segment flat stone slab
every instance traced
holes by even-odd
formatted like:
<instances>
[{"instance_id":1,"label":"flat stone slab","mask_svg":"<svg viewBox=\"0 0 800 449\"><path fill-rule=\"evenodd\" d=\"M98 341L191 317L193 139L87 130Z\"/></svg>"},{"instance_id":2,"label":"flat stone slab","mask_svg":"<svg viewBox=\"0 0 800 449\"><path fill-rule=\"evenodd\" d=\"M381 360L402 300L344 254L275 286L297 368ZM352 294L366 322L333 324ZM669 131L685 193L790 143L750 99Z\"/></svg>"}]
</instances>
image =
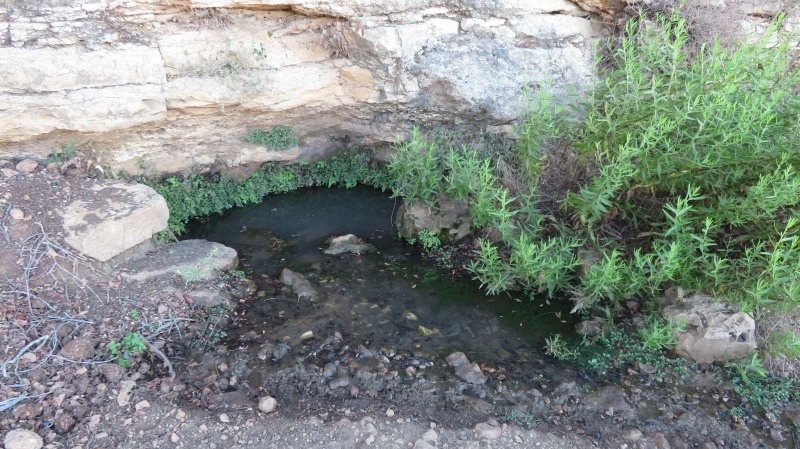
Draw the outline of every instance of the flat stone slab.
<instances>
[{"instance_id":1,"label":"flat stone slab","mask_svg":"<svg viewBox=\"0 0 800 449\"><path fill-rule=\"evenodd\" d=\"M194 240L185 240L159 248L157 252L122 265L129 270L121 274L123 278L135 281L142 281L167 276L177 276L183 279L186 283L215 278L222 271L234 269L238 264L238 257L235 250L219 243L198 239Z\"/></svg>"},{"instance_id":2,"label":"flat stone slab","mask_svg":"<svg viewBox=\"0 0 800 449\"><path fill-rule=\"evenodd\" d=\"M140 184L131 184L110 180L98 180L95 185L80 195L80 199L76 199L59 212L63 220L63 226L66 243L79 252L100 261L106 261L147 240L154 234L167 228L169 213L166 201L153 188Z\"/></svg>"}]
</instances>

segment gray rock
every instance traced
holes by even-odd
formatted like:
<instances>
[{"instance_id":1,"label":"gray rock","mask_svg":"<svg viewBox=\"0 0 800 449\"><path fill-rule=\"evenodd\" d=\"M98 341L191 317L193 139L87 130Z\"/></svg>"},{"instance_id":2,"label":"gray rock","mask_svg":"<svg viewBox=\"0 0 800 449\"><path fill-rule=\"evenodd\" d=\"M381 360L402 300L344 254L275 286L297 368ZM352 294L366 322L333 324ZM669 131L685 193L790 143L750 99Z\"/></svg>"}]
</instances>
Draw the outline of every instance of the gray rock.
<instances>
[{"instance_id":1,"label":"gray rock","mask_svg":"<svg viewBox=\"0 0 800 449\"><path fill-rule=\"evenodd\" d=\"M70 360L81 362L91 359L95 353L95 348L97 345L97 341L90 338L79 337L74 339L64 346L59 353L60 356Z\"/></svg>"},{"instance_id":2,"label":"gray rock","mask_svg":"<svg viewBox=\"0 0 800 449\"><path fill-rule=\"evenodd\" d=\"M16 429L7 433L4 439L4 443L5 449L41 449L44 445L42 437L32 431L23 429Z\"/></svg>"},{"instance_id":3,"label":"gray rock","mask_svg":"<svg viewBox=\"0 0 800 449\"><path fill-rule=\"evenodd\" d=\"M602 318L598 317L593 317L593 318L578 323L575 327L577 333L584 336L591 337L597 336L601 334L603 327L604 323Z\"/></svg>"},{"instance_id":4,"label":"gray rock","mask_svg":"<svg viewBox=\"0 0 800 449\"><path fill-rule=\"evenodd\" d=\"M13 208L9 210L9 216L15 220L21 220L23 219L25 215L23 211L21 209L17 208Z\"/></svg>"},{"instance_id":5,"label":"gray rock","mask_svg":"<svg viewBox=\"0 0 800 449\"><path fill-rule=\"evenodd\" d=\"M288 286L290 286L299 299L305 299L311 301L316 301L320 299L320 294L318 290L314 288L308 280L302 275L287 268L284 268L281 273L280 278L281 282Z\"/></svg>"},{"instance_id":6,"label":"gray rock","mask_svg":"<svg viewBox=\"0 0 800 449\"><path fill-rule=\"evenodd\" d=\"M435 446L432 445L428 442L422 439L418 439L414 444L412 449L435 449Z\"/></svg>"},{"instance_id":7,"label":"gray rock","mask_svg":"<svg viewBox=\"0 0 800 449\"><path fill-rule=\"evenodd\" d=\"M12 178L20 174L18 171L12 169L6 168L2 168L1 170L0 168L0 173L2 173L3 177L8 178Z\"/></svg>"},{"instance_id":8,"label":"gray rock","mask_svg":"<svg viewBox=\"0 0 800 449\"><path fill-rule=\"evenodd\" d=\"M73 248L85 255L101 261L106 261L150 238L153 234L166 229L169 213L166 202L155 190L142 184L127 184L119 181L97 180L94 186L83 192L79 199L74 200L59 212L63 220L64 240Z\"/></svg>"},{"instance_id":9,"label":"gray rock","mask_svg":"<svg viewBox=\"0 0 800 449\"><path fill-rule=\"evenodd\" d=\"M332 390L333 390L346 387L350 385L350 380L349 376L342 376L333 380L328 383L328 387Z\"/></svg>"},{"instance_id":10,"label":"gray rock","mask_svg":"<svg viewBox=\"0 0 800 449\"><path fill-rule=\"evenodd\" d=\"M455 367L455 375L464 381L473 384L484 384L488 379L483 373L478 364L474 362L466 365L462 365Z\"/></svg>"},{"instance_id":11,"label":"gray rock","mask_svg":"<svg viewBox=\"0 0 800 449\"><path fill-rule=\"evenodd\" d=\"M276 399L270 396L266 396L259 399L258 407L261 412L267 413L271 413L276 410L277 403Z\"/></svg>"},{"instance_id":12,"label":"gray rock","mask_svg":"<svg viewBox=\"0 0 800 449\"><path fill-rule=\"evenodd\" d=\"M122 264L128 271L121 274L123 278L135 281L141 281L166 276L179 276L187 283L202 280L212 279L218 276L219 272L234 269L238 264L238 257L235 250L219 243L198 239L196 240L184 240L158 248L158 251L147 256Z\"/></svg>"},{"instance_id":13,"label":"gray rock","mask_svg":"<svg viewBox=\"0 0 800 449\"><path fill-rule=\"evenodd\" d=\"M184 293L192 300L193 304L203 307L216 307L218 306L227 307L231 305L233 301L233 297L229 294L223 291L208 289L200 289L191 291Z\"/></svg>"},{"instance_id":14,"label":"gray rock","mask_svg":"<svg viewBox=\"0 0 800 449\"><path fill-rule=\"evenodd\" d=\"M784 417L796 427L800 428L800 408L796 408L794 409L786 409L784 412Z\"/></svg>"},{"instance_id":15,"label":"gray rock","mask_svg":"<svg viewBox=\"0 0 800 449\"><path fill-rule=\"evenodd\" d=\"M335 255L346 253L352 253L357 254L373 252L375 251L375 247L373 245L365 243L353 234L348 234L341 236L332 238L328 248L324 250L324 254Z\"/></svg>"},{"instance_id":16,"label":"gray rock","mask_svg":"<svg viewBox=\"0 0 800 449\"><path fill-rule=\"evenodd\" d=\"M452 367L456 367L469 364L469 361L466 356L463 352L457 352L449 355L446 358L447 363Z\"/></svg>"},{"instance_id":17,"label":"gray rock","mask_svg":"<svg viewBox=\"0 0 800 449\"><path fill-rule=\"evenodd\" d=\"M606 413L612 409L614 413L630 411L631 408L625 397L625 392L618 387L610 386L605 386L587 395L583 402L583 406L587 411L599 413Z\"/></svg>"},{"instance_id":18,"label":"gray rock","mask_svg":"<svg viewBox=\"0 0 800 449\"><path fill-rule=\"evenodd\" d=\"M676 323L684 322L688 326L685 332L675 332L679 342L675 348L675 352L682 357L703 363L723 362L742 359L757 349L755 334L755 322L752 317L723 302L713 302L711 297L696 294L687 298L681 303L662 309L662 316Z\"/></svg>"},{"instance_id":19,"label":"gray rock","mask_svg":"<svg viewBox=\"0 0 800 449\"><path fill-rule=\"evenodd\" d=\"M440 195L437 200L438 209L432 209L419 204L411 204L405 203L398 208L397 215L397 225L400 232L405 238L411 238L423 230L428 230L445 239L455 241L463 238L471 233L471 223L469 219L469 210L465 202L452 200Z\"/></svg>"},{"instance_id":20,"label":"gray rock","mask_svg":"<svg viewBox=\"0 0 800 449\"><path fill-rule=\"evenodd\" d=\"M474 431L475 437L479 439L483 439L492 440L496 439L500 437L503 431L502 427L489 423L480 423L475 426Z\"/></svg>"},{"instance_id":21,"label":"gray rock","mask_svg":"<svg viewBox=\"0 0 800 449\"><path fill-rule=\"evenodd\" d=\"M622 436L624 440L633 443L637 442L642 439L643 433L638 429L627 429L623 431Z\"/></svg>"}]
</instances>

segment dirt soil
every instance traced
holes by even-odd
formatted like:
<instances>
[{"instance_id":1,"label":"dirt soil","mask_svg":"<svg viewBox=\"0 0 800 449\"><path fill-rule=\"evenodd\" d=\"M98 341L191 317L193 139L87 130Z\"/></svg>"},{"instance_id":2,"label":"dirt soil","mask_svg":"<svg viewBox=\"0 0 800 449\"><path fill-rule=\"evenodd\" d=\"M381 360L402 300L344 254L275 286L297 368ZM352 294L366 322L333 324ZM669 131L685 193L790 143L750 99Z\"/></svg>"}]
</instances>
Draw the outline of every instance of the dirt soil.
<instances>
[{"instance_id":1,"label":"dirt soil","mask_svg":"<svg viewBox=\"0 0 800 449\"><path fill-rule=\"evenodd\" d=\"M15 429L33 430L49 448L107 447L124 448L225 448L229 447L276 448L347 448L371 446L381 448L554 448L624 447L631 448L798 447L796 431L766 417L765 436L753 435L727 417L715 418L692 404L690 394L675 399L667 407L654 407L651 421L625 415L631 404L624 382L587 392L570 383L535 392L543 414L534 424L512 414L499 417L497 409L475 397L447 410L425 408L425 400L414 401L412 392L401 400L386 394L364 394L355 388L333 391L318 367L290 367L281 380L255 384L228 365L230 347L220 344L224 326L236 325L237 313L227 306L252 299L255 283L225 273L213 281L186 284L180 277L168 276L141 282L123 280L125 261L98 264L71 250L63 240L59 211L96 182L77 160L18 172L15 162L0 161L4 176L0 180L0 296L0 347L3 351L0 377L0 435ZM197 300L210 292L223 299L205 308ZM121 342L128 335L131 352L123 346L114 354L108 343ZM492 376L484 388L501 392L505 387ZM145 257L158 257L160 249L155 247ZM6 448L37 447L6 444ZM276 399L276 406L271 410L269 397ZM129 340L140 334L145 341Z\"/></svg>"}]
</instances>

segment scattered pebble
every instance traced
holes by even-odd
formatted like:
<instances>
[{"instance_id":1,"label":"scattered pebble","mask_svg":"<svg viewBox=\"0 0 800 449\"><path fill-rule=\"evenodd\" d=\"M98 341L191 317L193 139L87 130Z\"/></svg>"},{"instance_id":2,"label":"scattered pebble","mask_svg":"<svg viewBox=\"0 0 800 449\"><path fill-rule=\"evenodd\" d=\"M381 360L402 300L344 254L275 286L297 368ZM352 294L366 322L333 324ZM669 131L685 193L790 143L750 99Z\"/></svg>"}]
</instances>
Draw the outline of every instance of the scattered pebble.
<instances>
[{"instance_id":1,"label":"scattered pebble","mask_svg":"<svg viewBox=\"0 0 800 449\"><path fill-rule=\"evenodd\" d=\"M498 426L488 423L480 423L475 426L474 431L476 438L481 439L493 440L499 438L501 435L503 430L502 427Z\"/></svg>"},{"instance_id":2,"label":"scattered pebble","mask_svg":"<svg viewBox=\"0 0 800 449\"><path fill-rule=\"evenodd\" d=\"M386 410L386 416L391 418L392 417L396 414L395 413L393 409L390 408Z\"/></svg>"},{"instance_id":3,"label":"scattered pebble","mask_svg":"<svg viewBox=\"0 0 800 449\"><path fill-rule=\"evenodd\" d=\"M24 217L24 212L20 209L16 208L12 208L11 210L10 208L9 214L13 219L18 220L22 220Z\"/></svg>"},{"instance_id":4,"label":"scattered pebble","mask_svg":"<svg viewBox=\"0 0 800 449\"><path fill-rule=\"evenodd\" d=\"M227 414L223 413L219 415L219 417L220 421L224 423L229 423L230 421L230 419Z\"/></svg>"},{"instance_id":5,"label":"scattered pebble","mask_svg":"<svg viewBox=\"0 0 800 449\"><path fill-rule=\"evenodd\" d=\"M7 433L4 440L5 449L41 449L44 445L42 437L32 431L23 429L15 429Z\"/></svg>"},{"instance_id":6,"label":"scattered pebble","mask_svg":"<svg viewBox=\"0 0 800 449\"><path fill-rule=\"evenodd\" d=\"M39 164L35 161L30 159L24 159L17 164L15 168L19 172L27 174L35 171Z\"/></svg>"},{"instance_id":7,"label":"scattered pebble","mask_svg":"<svg viewBox=\"0 0 800 449\"><path fill-rule=\"evenodd\" d=\"M265 413L272 413L276 408L277 404L277 400L270 396L266 396L259 399L259 403L258 406L259 410Z\"/></svg>"}]
</instances>

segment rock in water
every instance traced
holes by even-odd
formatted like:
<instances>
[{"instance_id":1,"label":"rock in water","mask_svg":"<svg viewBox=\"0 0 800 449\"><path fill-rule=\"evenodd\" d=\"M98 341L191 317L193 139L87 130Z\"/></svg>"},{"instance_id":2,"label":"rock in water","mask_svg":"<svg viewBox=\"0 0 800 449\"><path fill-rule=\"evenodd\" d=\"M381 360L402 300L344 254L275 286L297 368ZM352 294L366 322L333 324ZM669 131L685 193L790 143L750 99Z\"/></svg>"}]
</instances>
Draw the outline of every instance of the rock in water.
<instances>
[{"instance_id":1,"label":"rock in water","mask_svg":"<svg viewBox=\"0 0 800 449\"><path fill-rule=\"evenodd\" d=\"M455 375L464 381L473 384L484 384L488 379L483 373L478 364L474 362L470 363L466 356L461 352L457 352L449 355L446 359L449 365L455 368Z\"/></svg>"},{"instance_id":2,"label":"rock in water","mask_svg":"<svg viewBox=\"0 0 800 449\"><path fill-rule=\"evenodd\" d=\"M363 253L374 252L375 250L374 246L363 242L359 238L352 234L348 234L343 236L333 237L328 248L324 250L324 254L335 255L349 253L359 254Z\"/></svg>"},{"instance_id":3,"label":"rock in water","mask_svg":"<svg viewBox=\"0 0 800 449\"><path fill-rule=\"evenodd\" d=\"M37 434L29 430L21 429L16 429L7 433L4 440L4 445L5 449L40 449L44 446L42 438Z\"/></svg>"},{"instance_id":4,"label":"rock in water","mask_svg":"<svg viewBox=\"0 0 800 449\"><path fill-rule=\"evenodd\" d=\"M288 268L284 268L281 273L280 279L282 283L292 288L299 299L306 299L310 301L316 301L320 298L320 294L302 274L293 271Z\"/></svg>"}]
</instances>

